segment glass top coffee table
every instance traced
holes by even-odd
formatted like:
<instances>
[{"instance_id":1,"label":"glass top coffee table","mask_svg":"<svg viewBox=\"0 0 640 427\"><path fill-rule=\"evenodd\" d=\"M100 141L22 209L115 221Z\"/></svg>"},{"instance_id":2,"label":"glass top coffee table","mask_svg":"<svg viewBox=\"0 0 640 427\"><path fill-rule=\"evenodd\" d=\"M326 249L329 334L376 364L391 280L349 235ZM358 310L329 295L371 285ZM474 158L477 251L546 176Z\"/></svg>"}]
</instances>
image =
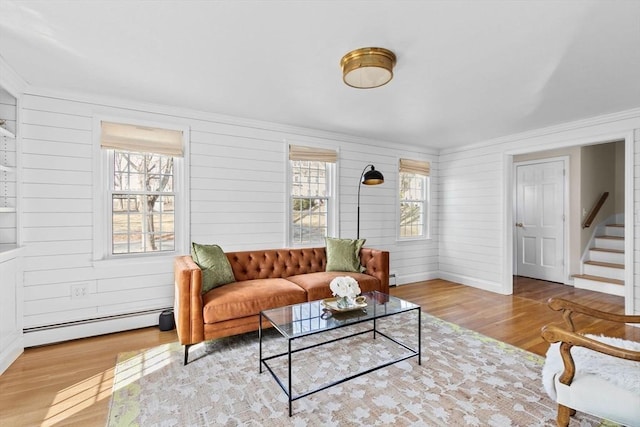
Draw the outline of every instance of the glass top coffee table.
<instances>
[{"instance_id":1,"label":"glass top coffee table","mask_svg":"<svg viewBox=\"0 0 640 427\"><path fill-rule=\"evenodd\" d=\"M362 294L366 297L366 306L343 312L330 311L321 300L298 304L266 310L260 313L259 343L259 372L263 373L263 366L267 368L287 396L289 403L289 416L292 416L292 402L299 399L357 377L413 357L417 357L419 366L421 362L421 313L419 305L376 291ZM330 343L355 337L364 334L371 334L373 340L380 336L408 350L400 357L395 358L321 386L296 395L292 391L292 354L322 346ZM410 311L417 312L416 332L417 338L417 348L408 345L378 329L378 320ZM263 329L262 324L266 319L288 342L288 351L263 358ZM369 322L372 328L351 333L347 332L336 339L333 335L325 341L292 349L292 342L297 339L323 333ZM287 357L288 376L285 383L268 363L275 359Z\"/></svg>"}]
</instances>

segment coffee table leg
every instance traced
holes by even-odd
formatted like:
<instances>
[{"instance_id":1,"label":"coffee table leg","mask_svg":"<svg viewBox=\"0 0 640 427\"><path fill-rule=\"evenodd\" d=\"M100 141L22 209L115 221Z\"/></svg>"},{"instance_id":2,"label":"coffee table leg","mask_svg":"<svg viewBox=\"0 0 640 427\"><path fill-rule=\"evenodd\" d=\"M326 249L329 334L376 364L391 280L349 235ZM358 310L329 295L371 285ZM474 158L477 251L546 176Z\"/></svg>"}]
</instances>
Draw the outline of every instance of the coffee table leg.
<instances>
[{"instance_id":1,"label":"coffee table leg","mask_svg":"<svg viewBox=\"0 0 640 427\"><path fill-rule=\"evenodd\" d=\"M377 325L375 317L373 320L373 339L376 339Z\"/></svg>"},{"instance_id":2,"label":"coffee table leg","mask_svg":"<svg viewBox=\"0 0 640 427\"><path fill-rule=\"evenodd\" d=\"M422 310L418 309L418 357L418 364L421 365L421 311Z\"/></svg>"},{"instance_id":3,"label":"coffee table leg","mask_svg":"<svg viewBox=\"0 0 640 427\"><path fill-rule=\"evenodd\" d=\"M292 414L292 370L291 363L292 365L291 348L291 339L289 339L288 342L288 387L289 409L289 415L291 418Z\"/></svg>"},{"instance_id":4,"label":"coffee table leg","mask_svg":"<svg viewBox=\"0 0 640 427\"><path fill-rule=\"evenodd\" d=\"M262 373L262 312L260 312L259 315L259 373Z\"/></svg>"}]
</instances>

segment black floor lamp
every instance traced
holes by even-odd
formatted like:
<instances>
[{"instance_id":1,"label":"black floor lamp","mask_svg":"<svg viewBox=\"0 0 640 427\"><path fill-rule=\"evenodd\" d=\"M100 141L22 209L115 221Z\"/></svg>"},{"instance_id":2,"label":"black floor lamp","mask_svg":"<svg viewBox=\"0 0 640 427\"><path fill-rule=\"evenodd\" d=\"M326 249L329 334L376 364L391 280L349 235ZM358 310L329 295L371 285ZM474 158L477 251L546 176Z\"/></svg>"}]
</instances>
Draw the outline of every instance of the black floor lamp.
<instances>
[{"instance_id":1,"label":"black floor lamp","mask_svg":"<svg viewBox=\"0 0 640 427\"><path fill-rule=\"evenodd\" d=\"M360 219L360 194L361 184L370 185L378 185L384 183L384 178L381 172L376 170L372 164L368 164L363 170L361 175L360 182L358 188L358 194L357 217L357 239L359 239ZM370 166L371 169L367 171Z\"/></svg>"}]
</instances>

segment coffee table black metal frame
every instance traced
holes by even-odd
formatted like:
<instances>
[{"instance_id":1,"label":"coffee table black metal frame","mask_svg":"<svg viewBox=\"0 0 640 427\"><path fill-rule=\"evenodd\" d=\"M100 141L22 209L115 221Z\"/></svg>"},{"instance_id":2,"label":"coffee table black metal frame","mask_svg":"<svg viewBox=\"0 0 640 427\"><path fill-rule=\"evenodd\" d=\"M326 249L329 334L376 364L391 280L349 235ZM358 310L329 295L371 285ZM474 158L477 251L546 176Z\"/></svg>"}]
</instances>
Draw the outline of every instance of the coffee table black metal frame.
<instances>
[{"instance_id":1,"label":"coffee table black metal frame","mask_svg":"<svg viewBox=\"0 0 640 427\"><path fill-rule=\"evenodd\" d=\"M421 313L420 306L386 294L375 291L363 294L367 297L367 306L351 312L329 315L321 301L315 301L267 310L260 312L259 321L259 371L261 374L265 366L288 397L289 416L292 416L292 402L315 393L374 371L413 357L418 357L418 364L421 365ZM406 349L409 353L403 356L319 387L296 395L292 395L292 355L302 351L321 346L368 333L373 333L373 340L379 335ZM377 320L413 310L417 311L417 350L379 330ZM360 324L367 322L373 322L373 328L332 339L324 342L297 348L292 350L292 342L297 339L349 326ZM263 322L264 318L271 323L274 327L288 342L288 351L267 357L263 357ZM268 364L271 360L285 356L288 358L288 380L286 385Z\"/></svg>"}]
</instances>

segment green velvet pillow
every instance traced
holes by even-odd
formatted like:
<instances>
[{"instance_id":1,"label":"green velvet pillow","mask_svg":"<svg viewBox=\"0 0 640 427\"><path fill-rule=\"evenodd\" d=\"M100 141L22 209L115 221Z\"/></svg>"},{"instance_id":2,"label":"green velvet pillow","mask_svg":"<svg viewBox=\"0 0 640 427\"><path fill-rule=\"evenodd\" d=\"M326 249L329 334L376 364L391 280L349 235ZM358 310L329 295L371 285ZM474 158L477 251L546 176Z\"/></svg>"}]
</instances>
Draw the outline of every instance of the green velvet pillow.
<instances>
[{"instance_id":1,"label":"green velvet pillow","mask_svg":"<svg viewBox=\"0 0 640 427\"><path fill-rule=\"evenodd\" d=\"M191 254L193 259L202 271L202 293L205 293L214 288L222 285L234 282L235 278L230 264L222 249L217 245L205 245L192 243L192 249Z\"/></svg>"},{"instance_id":2,"label":"green velvet pillow","mask_svg":"<svg viewBox=\"0 0 640 427\"><path fill-rule=\"evenodd\" d=\"M364 271L360 263L360 250L365 243L365 239L341 239L325 237L326 245L326 256L327 260L326 271L360 272Z\"/></svg>"}]
</instances>

